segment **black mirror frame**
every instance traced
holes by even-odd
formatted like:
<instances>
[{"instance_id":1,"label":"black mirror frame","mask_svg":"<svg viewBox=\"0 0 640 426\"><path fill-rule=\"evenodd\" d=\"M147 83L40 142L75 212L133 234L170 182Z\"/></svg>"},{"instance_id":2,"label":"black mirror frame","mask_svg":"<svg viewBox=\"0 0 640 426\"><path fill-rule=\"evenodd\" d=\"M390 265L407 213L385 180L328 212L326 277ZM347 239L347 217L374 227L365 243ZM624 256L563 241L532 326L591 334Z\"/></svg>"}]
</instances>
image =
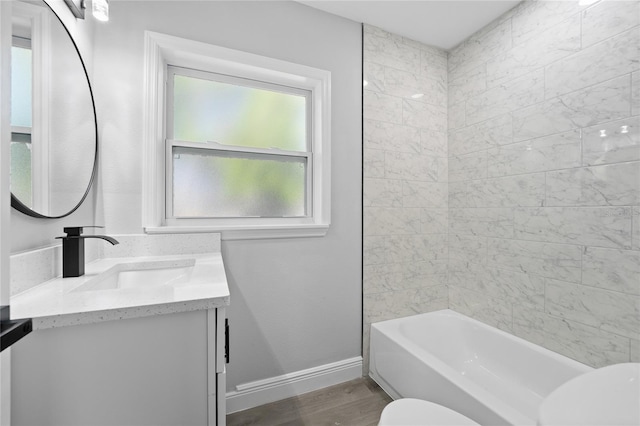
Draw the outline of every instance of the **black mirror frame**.
<instances>
[{"instance_id":1,"label":"black mirror frame","mask_svg":"<svg viewBox=\"0 0 640 426\"><path fill-rule=\"evenodd\" d=\"M95 139L95 152L93 160L93 166L91 176L86 189L83 195L77 204L67 212L61 215L55 216L48 216L35 211L28 207L23 203L11 192L11 206L15 209L26 215L36 218L49 219L59 219L68 216L74 212L80 207L87 197L90 191L97 173L99 145L98 144L98 127L95 103L92 87L84 61L76 43L66 26L50 5L44 0L43 2L56 17L66 32L72 44L75 49L83 69L84 74L86 78L90 96L94 119Z\"/></svg>"}]
</instances>

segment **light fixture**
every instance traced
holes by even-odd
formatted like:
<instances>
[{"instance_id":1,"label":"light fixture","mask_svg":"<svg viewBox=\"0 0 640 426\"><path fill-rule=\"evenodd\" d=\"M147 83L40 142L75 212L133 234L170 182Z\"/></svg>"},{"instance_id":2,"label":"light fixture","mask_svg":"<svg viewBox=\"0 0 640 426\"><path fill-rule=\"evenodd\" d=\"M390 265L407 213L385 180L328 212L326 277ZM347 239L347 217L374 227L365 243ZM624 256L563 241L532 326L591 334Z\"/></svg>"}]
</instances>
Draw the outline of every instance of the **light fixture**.
<instances>
[{"instance_id":1,"label":"light fixture","mask_svg":"<svg viewBox=\"0 0 640 426\"><path fill-rule=\"evenodd\" d=\"M419 93L411 95L411 98L416 99L418 99L424 96L424 94L422 93Z\"/></svg>"},{"instance_id":2,"label":"light fixture","mask_svg":"<svg viewBox=\"0 0 640 426\"><path fill-rule=\"evenodd\" d=\"M605 129L601 129L600 132L600 137L602 138L607 137L606 131Z\"/></svg>"},{"instance_id":3,"label":"light fixture","mask_svg":"<svg viewBox=\"0 0 640 426\"><path fill-rule=\"evenodd\" d=\"M95 18L100 21L105 22L109 20L109 7L108 0L92 0L92 13Z\"/></svg>"},{"instance_id":4,"label":"light fixture","mask_svg":"<svg viewBox=\"0 0 640 426\"><path fill-rule=\"evenodd\" d=\"M368 84L369 83L365 80L363 80L363 87L366 87Z\"/></svg>"},{"instance_id":5,"label":"light fixture","mask_svg":"<svg viewBox=\"0 0 640 426\"><path fill-rule=\"evenodd\" d=\"M92 13L95 19L105 22L109 20L109 7L108 0L92 0ZM69 8L74 16L79 19L85 19L86 0L64 0L65 3Z\"/></svg>"},{"instance_id":6,"label":"light fixture","mask_svg":"<svg viewBox=\"0 0 640 426\"><path fill-rule=\"evenodd\" d=\"M65 3L71 11L74 16L79 19L84 19L84 9L86 8L84 0L64 0Z\"/></svg>"},{"instance_id":7,"label":"light fixture","mask_svg":"<svg viewBox=\"0 0 640 426\"><path fill-rule=\"evenodd\" d=\"M621 128L620 134L621 132L621 134L625 134L629 132L629 128L628 127L630 126L626 125L622 125Z\"/></svg>"}]
</instances>

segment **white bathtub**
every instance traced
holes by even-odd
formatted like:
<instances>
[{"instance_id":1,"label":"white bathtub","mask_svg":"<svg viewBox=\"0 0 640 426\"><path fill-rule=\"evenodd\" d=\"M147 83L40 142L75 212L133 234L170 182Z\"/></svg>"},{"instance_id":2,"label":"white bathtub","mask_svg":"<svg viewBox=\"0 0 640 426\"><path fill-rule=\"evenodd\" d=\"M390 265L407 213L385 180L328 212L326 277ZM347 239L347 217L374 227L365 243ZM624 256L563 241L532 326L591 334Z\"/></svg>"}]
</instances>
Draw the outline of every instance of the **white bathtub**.
<instances>
[{"instance_id":1,"label":"white bathtub","mask_svg":"<svg viewBox=\"0 0 640 426\"><path fill-rule=\"evenodd\" d=\"M461 413L483 425L535 425L539 405L550 392L573 377L592 370L592 368L573 360L450 310L443 310L424 314L371 324L370 363L370 376L388 393L395 399L402 397L420 398L438 403Z\"/></svg>"}]
</instances>

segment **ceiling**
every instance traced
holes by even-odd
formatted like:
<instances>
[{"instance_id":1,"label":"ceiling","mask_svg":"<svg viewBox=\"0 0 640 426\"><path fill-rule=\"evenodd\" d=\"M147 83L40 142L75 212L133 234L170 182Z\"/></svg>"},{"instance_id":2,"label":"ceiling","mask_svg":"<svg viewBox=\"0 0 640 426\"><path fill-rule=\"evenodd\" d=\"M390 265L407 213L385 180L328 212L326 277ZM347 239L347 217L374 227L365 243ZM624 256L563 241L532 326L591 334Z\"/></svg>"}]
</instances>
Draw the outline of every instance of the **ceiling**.
<instances>
[{"instance_id":1,"label":"ceiling","mask_svg":"<svg viewBox=\"0 0 640 426\"><path fill-rule=\"evenodd\" d=\"M370 0L297 0L301 3L358 22L362 22L411 39L447 50L452 48L508 10L518 4L519 0Z\"/></svg>"}]
</instances>

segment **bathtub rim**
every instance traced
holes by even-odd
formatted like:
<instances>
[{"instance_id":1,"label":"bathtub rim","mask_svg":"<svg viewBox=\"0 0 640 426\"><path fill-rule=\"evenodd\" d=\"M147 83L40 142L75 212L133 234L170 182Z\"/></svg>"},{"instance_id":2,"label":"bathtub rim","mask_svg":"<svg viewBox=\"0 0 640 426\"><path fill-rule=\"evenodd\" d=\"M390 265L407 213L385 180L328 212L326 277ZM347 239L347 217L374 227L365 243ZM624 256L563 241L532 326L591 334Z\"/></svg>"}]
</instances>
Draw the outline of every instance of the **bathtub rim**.
<instances>
[{"instance_id":1,"label":"bathtub rim","mask_svg":"<svg viewBox=\"0 0 640 426\"><path fill-rule=\"evenodd\" d=\"M524 413L512 407L473 381L464 377L453 367L402 335L399 331L399 325L404 322L417 320L422 317L427 316L453 317L465 321L517 343L523 344L525 348L532 350L538 354L550 357L554 360L574 366L578 370L580 375L593 370L590 366L514 335L450 309L444 309L435 311L378 322L371 324L371 338L374 334L373 329L382 334L395 344L403 348L412 356L425 362L434 372L448 381L460 391L475 399L492 410L499 416L513 424L535 423L537 419L529 417ZM381 377L375 370L374 352L371 347L372 338L370 344L370 362L369 375L394 399L401 397L391 384Z\"/></svg>"}]
</instances>

